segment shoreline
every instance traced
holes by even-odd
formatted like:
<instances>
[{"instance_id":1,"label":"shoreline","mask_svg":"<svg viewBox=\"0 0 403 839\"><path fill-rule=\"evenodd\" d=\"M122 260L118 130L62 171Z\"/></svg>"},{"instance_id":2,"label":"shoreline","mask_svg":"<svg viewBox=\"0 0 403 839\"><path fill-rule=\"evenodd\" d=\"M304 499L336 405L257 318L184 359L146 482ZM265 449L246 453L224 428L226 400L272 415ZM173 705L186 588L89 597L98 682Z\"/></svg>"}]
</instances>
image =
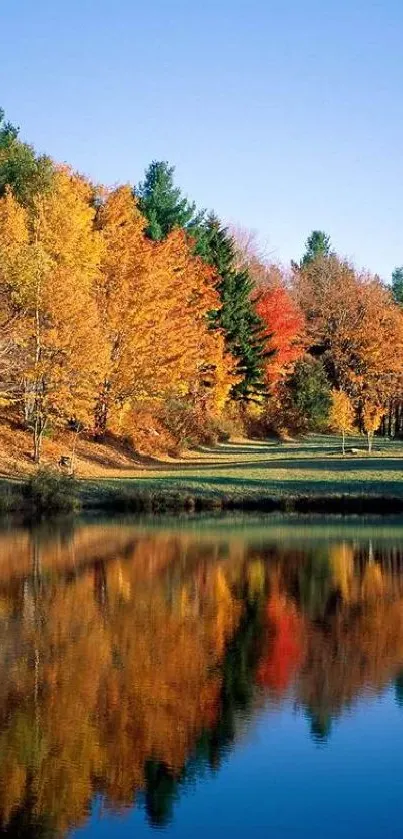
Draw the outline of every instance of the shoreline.
<instances>
[{"instance_id":1,"label":"shoreline","mask_svg":"<svg viewBox=\"0 0 403 839\"><path fill-rule=\"evenodd\" d=\"M116 479L112 482L78 480L74 483L71 510L55 510L50 503L49 510L38 509L27 502L25 493L26 481L15 479L0 479L0 515L5 516L9 514L26 515L32 518L47 518L55 514L106 513L110 515L144 513L154 514L167 513L171 514L213 512L240 512L329 515L369 515L382 516L403 514L403 496L383 494L332 493L324 494L307 493L251 494L217 492L213 494L191 489L182 488L175 491L170 488L152 486L148 489L131 482L127 484L124 479Z\"/></svg>"},{"instance_id":2,"label":"shoreline","mask_svg":"<svg viewBox=\"0 0 403 839\"><path fill-rule=\"evenodd\" d=\"M82 511L120 513L169 513L223 511L269 513L275 512L284 513L332 515L386 515L403 513L403 497L395 496L358 495L348 494L310 495L260 495L254 496L230 495L220 495L210 496L193 492L189 493L155 492L121 492L117 489L90 499L84 500L82 504Z\"/></svg>"}]
</instances>

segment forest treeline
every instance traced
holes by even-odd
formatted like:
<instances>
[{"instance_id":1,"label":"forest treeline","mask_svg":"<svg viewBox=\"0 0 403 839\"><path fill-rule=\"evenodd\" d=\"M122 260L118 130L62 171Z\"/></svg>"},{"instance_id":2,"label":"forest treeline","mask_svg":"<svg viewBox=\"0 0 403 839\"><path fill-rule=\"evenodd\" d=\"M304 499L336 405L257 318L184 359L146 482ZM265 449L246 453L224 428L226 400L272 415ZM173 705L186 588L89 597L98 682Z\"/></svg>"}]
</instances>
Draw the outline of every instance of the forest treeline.
<instances>
[{"instance_id":1,"label":"forest treeline","mask_svg":"<svg viewBox=\"0 0 403 839\"><path fill-rule=\"evenodd\" d=\"M403 425L402 379L403 375L403 267L395 270L391 287L376 276L361 271L333 252L329 237L318 229L309 236L303 258L286 268L269 262L259 251L253 236L244 230L228 229L216 215L196 208L174 183L174 170L165 162L153 161L140 184L106 188L41 154L20 139L18 130L0 113L0 406L3 418L31 431L34 461L40 461L43 438L61 428L101 439L111 434L146 452L179 452L183 446L223 439L242 433L265 434L333 428L344 435L354 427L367 432L369 441L377 430L399 436Z\"/></svg>"}]
</instances>

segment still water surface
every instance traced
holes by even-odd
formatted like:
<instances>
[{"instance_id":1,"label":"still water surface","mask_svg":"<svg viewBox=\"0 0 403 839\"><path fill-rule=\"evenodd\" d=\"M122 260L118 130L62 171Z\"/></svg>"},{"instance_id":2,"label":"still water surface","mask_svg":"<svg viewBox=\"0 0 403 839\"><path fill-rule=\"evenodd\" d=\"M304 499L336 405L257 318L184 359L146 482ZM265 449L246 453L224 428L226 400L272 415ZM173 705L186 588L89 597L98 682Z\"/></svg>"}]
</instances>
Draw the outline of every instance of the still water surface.
<instances>
[{"instance_id":1,"label":"still water surface","mask_svg":"<svg viewBox=\"0 0 403 839\"><path fill-rule=\"evenodd\" d=\"M241 518L95 522L31 530L8 526L0 530L0 835L16 837L70 837L88 839L164 836L183 837L284 837L377 839L402 836L403 767L403 522Z\"/></svg>"}]
</instances>

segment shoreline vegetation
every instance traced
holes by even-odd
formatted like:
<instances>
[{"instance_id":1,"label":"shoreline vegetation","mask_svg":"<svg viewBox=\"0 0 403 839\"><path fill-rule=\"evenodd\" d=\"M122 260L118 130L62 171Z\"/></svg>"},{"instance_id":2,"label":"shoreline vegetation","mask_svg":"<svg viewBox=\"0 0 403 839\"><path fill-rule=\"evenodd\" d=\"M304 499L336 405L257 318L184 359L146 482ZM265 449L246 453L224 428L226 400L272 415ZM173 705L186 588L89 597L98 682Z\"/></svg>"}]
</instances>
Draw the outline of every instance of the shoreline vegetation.
<instances>
[{"instance_id":1,"label":"shoreline vegetation","mask_svg":"<svg viewBox=\"0 0 403 839\"><path fill-rule=\"evenodd\" d=\"M377 445L370 455L365 451L363 437L350 437L347 441L346 455L342 454L338 438L328 435L310 435L301 440L288 442L241 440L188 452L182 459L169 462L157 461L145 465L132 460L131 469L110 465L102 471L98 466L98 474L86 474L85 461L78 456L78 477L71 476L60 468L48 465L30 474L10 474L0 480L0 514L17 513L30 518L37 518L83 512L116 514L129 513L187 513L233 511L272 513L363 515L403 514L403 444L398 441L387 441L377 438Z\"/></svg>"}]
</instances>

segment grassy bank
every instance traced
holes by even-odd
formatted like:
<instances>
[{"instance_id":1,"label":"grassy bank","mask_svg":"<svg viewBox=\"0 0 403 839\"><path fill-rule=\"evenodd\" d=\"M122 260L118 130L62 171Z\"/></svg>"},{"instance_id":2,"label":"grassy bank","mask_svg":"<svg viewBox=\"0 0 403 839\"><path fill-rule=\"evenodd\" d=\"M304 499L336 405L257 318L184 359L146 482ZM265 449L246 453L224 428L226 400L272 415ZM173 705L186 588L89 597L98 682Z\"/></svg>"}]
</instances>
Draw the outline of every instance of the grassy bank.
<instances>
[{"instance_id":1,"label":"grassy bank","mask_svg":"<svg viewBox=\"0 0 403 839\"><path fill-rule=\"evenodd\" d=\"M97 506L110 507L121 504L121 508L145 504L151 506L180 503L202 509L215 506L230 509L249 509L327 512L399 512L403 510L403 443L379 440L371 456L366 453L364 438L353 437L349 441L349 447L358 450L358 454L342 456L338 439L331 436L314 436L295 443L257 442L248 441L209 448L190 454L180 463L146 468L135 476L81 482L80 493L85 507Z\"/></svg>"},{"instance_id":2,"label":"grassy bank","mask_svg":"<svg viewBox=\"0 0 403 839\"><path fill-rule=\"evenodd\" d=\"M233 509L294 512L379 513L403 512L403 443L379 440L371 456L366 453L364 438L351 438L348 445L359 452L342 456L337 438L329 436L311 436L302 441L284 443L247 441L226 444L189 453L183 460L169 463L134 464L121 470L113 470L111 477L82 478L77 483L78 500L83 509L129 512L157 512L183 510ZM7 481L0 486L0 507L18 507L22 485Z\"/></svg>"}]
</instances>

